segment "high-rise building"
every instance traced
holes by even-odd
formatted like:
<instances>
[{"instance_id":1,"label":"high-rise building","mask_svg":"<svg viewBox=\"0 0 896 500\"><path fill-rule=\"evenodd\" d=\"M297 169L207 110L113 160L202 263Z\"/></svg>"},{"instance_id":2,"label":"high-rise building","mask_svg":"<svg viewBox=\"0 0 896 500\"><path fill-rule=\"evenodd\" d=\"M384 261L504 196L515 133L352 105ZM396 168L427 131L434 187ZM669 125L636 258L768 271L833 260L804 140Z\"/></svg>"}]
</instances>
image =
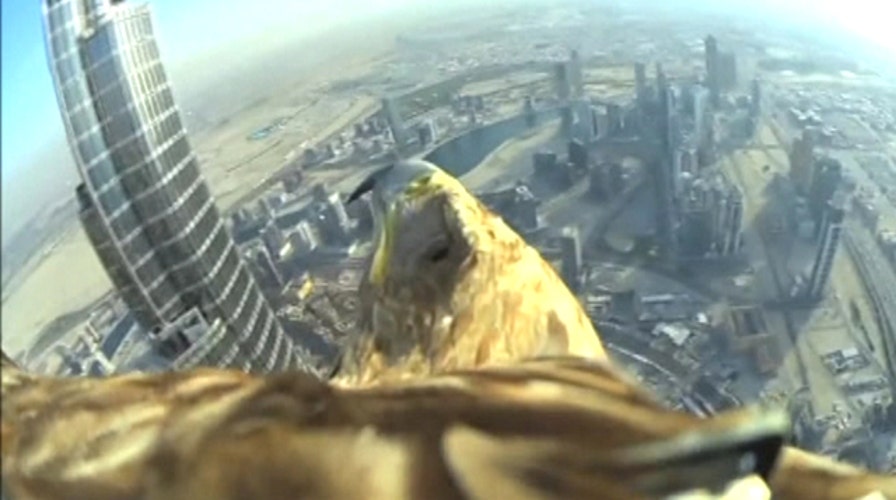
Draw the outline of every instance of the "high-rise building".
<instances>
[{"instance_id":1,"label":"high-rise building","mask_svg":"<svg viewBox=\"0 0 896 500\"><path fill-rule=\"evenodd\" d=\"M806 298L810 300L818 300L822 298L829 279L833 263L839 243L842 230L842 226L845 216L845 211L842 205L833 201L827 203L818 238L818 244L816 254L806 287Z\"/></svg>"},{"instance_id":2,"label":"high-rise building","mask_svg":"<svg viewBox=\"0 0 896 500\"><path fill-rule=\"evenodd\" d=\"M524 99L523 113L524 113L526 124L529 127L534 127L537 123L537 114L536 112L533 97L527 94Z\"/></svg>"},{"instance_id":3,"label":"high-rise building","mask_svg":"<svg viewBox=\"0 0 896 500\"><path fill-rule=\"evenodd\" d=\"M576 140L575 139L568 142L567 150L569 162L577 168L583 171L587 169L588 165L589 155L587 147L582 141Z\"/></svg>"},{"instance_id":4,"label":"high-rise building","mask_svg":"<svg viewBox=\"0 0 896 500\"><path fill-rule=\"evenodd\" d=\"M417 129L418 141L422 147L426 147L435 143L438 139L437 132L434 121L430 119L418 125Z\"/></svg>"},{"instance_id":5,"label":"high-rise building","mask_svg":"<svg viewBox=\"0 0 896 500\"><path fill-rule=\"evenodd\" d=\"M561 130L566 137L573 137L575 134L575 112L572 104L568 103L560 107L561 123Z\"/></svg>"},{"instance_id":6,"label":"high-rise building","mask_svg":"<svg viewBox=\"0 0 896 500\"><path fill-rule=\"evenodd\" d=\"M695 85L691 92L693 99L693 107L692 112L694 116L694 138L695 146L699 151L704 149L708 146L707 143L709 137L708 130L711 117L709 110L710 95L708 90L703 85Z\"/></svg>"},{"instance_id":7,"label":"high-rise building","mask_svg":"<svg viewBox=\"0 0 896 500\"><path fill-rule=\"evenodd\" d=\"M577 293L581 287L582 252L580 235L578 229L574 227L564 227L559 240L560 250L562 261L561 273L564 281L573 293Z\"/></svg>"},{"instance_id":8,"label":"high-rise building","mask_svg":"<svg viewBox=\"0 0 896 500\"><path fill-rule=\"evenodd\" d=\"M635 95L637 102L640 107L643 107L648 99L648 95L646 75L646 67L644 63L639 62L634 65L635 81Z\"/></svg>"},{"instance_id":9,"label":"high-rise building","mask_svg":"<svg viewBox=\"0 0 896 500\"><path fill-rule=\"evenodd\" d=\"M731 255L735 254L739 251L741 244L743 221L743 195L737 187L733 187L729 193L726 205L725 230L724 243L721 249L722 255Z\"/></svg>"},{"instance_id":10,"label":"high-rise building","mask_svg":"<svg viewBox=\"0 0 896 500\"><path fill-rule=\"evenodd\" d=\"M814 170L808 195L808 207L811 215L816 224L816 233L821 227L823 218L830 202L843 183L843 168L841 163L836 159L829 157L824 157L817 159L814 163Z\"/></svg>"},{"instance_id":11,"label":"high-rise building","mask_svg":"<svg viewBox=\"0 0 896 500\"><path fill-rule=\"evenodd\" d=\"M657 95L661 96L664 91L669 88L668 80L663 68L662 62L657 62L655 65L656 83L656 87Z\"/></svg>"},{"instance_id":12,"label":"high-rise building","mask_svg":"<svg viewBox=\"0 0 896 500\"><path fill-rule=\"evenodd\" d=\"M762 97L760 80L754 78L751 83L751 95L750 108L751 116L756 117L760 115L761 109L761 101Z\"/></svg>"},{"instance_id":13,"label":"high-rise building","mask_svg":"<svg viewBox=\"0 0 896 500\"><path fill-rule=\"evenodd\" d=\"M799 194L808 195L811 187L814 170L814 163L815 159L814 150L814 137L809 129L804 129L801 136L793 141L789 154L789 163L790 165L789 176Z\"/></svg>"},{"instance_id":14,"label":"high-rise building","mask_svg":"<svg viewBox=\"0 0 896 500\"><path fill-rule=\"evenodd\" d=\"M659 129L658 132L663 149L664 156L671 157L672 153L678 146L678 138L679 132L677 128L677 123L676 100L674 90L669 87L660 87L664 90L659 93L660 99L660 116L658 122Z\"/></svg>"},{"instance_id":15,"label":"high-rise building","mask_svg":"<svg viewBox=\"0 0 896 500\"><path fill-rule=\"evenodd\" d=\"M49 64L68 141L83 182L76 191L83 225L115 287L143 326L155 336L172 328L184 314L198 310L209 324L221 323L222 331L215 336L198 336L183 346L192 353L207 350L195 344L225 342L224 356L214 358L190 357L191 362L261 371L306 367L300 350L287 336L236 249L200 172L183 126L156 45L148 5L121 1L99 0L43 0L44 30Z\"/></svg>"},{"instance_id":16,"label":"high-rise building","mask_svg":"<svg viewBox=\"0 0 896 500\"><path fill-rule=\"evenodd\" d=\"M582 97L584 94L584 78L582 62L578 51L574 49L570 52L569 69L569 79L572 90L572 95L575 97Z\"/></svg>"},{"instance_id":17,"label":"high-rise building","mask_svg":"<svg viewBox=\"0 0 896 500\"><path fill-rule=\"evenodd\" d=\"M400 112L395 98L387 97L382 99L382 110L385 117L393 139L396 145L402 145L406 139L406 134Z\"/></svg>"},{"instance_id":18,"label":"high-rise building","mask_svg":"<svg viewBox=\"0 0 896 500\"><path fill-rule=\"evenodd\" d=\"M718 57L717 74L716 76L718 84L721 89L731 89L737 86L738 77L737 62L736 54L730 52L720 53Z\"/></svg>"},{"instance_id":19,"label":"high-rise building","mask_svg":"<svg viewBox=\"0 0 896 500\"><path fill-rule=\"evenodd\" d=\"M560 101L567 101L571 96L571 85L569 71L569 65L565 62L557 62L554 66L554 81L557 97Z\"/></svg>"},{"instance_id":20,"label":"high-rise building","mask_svg":"<svg viewBox=\"0 0 896 500\"><path fill-rule=\"evenodd\" d=\"M599 163L591 168L589 174L589 186L588 191L590 196L597 200L606 200L610 194L609 189L608 175L609 177L609 165L605 163Z\"/></svg>"},{"instance_id":21,"label":"high-rise building","mask_svg":"<svg viewBox=\"0 0 896 500\"><path fill-rule=\"evenodd\" d=\"M664 157L654 161L651 166L656 194L658 203L655 212L656 218L657 234L665 260L671 264L678 259L678 239L676 235L676 227L678 219L675 202L672 174L672 166L671 156L664 155Z\"/></svg>"},{"instance_id":22,"label":"high-rise building","mask_svg":"<svg viewBox=\"0 0 896 500\"><path fill-rule=\"evenodd\" d=\"M585 143L589 143L597 137L598 130L596 122L594 119L590 102L584 99L579 99L571 104L575 118L575 122L573 137Z\"/></svg>"},{"instance_id":23,"label":"high-rise building","mask_svg":"<svg viewBox=\"0 0 896 500\"><path fill-rule=\"evenodd\" d=\"M607 119L606 135L613 136L622 132L624 128L623 115L621 106L617 104L609 104L606 107Z\"/></svg>"},{"instance_id":24,"label":"high-rise building","mask_svg":"<svg viewBox=\"0 0 896 500\"><path fill-rule=\"evenodd\" d=\"M711 102L714 106L718 106L720 101L720 86L718 76L718 46L716 38L712 35L708 35L704 41L705 60L706 84L709 89Z\"/></svg>"}]
</instances>

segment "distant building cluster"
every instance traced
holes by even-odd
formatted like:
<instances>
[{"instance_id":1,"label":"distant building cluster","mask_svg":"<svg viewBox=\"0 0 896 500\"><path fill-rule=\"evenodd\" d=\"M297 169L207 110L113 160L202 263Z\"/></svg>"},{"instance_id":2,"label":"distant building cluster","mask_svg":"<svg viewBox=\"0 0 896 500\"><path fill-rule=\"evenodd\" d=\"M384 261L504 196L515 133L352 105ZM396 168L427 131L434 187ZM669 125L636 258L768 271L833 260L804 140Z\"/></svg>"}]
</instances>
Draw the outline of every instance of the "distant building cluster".
<instances>
[{"instance_id":1,"label":"distant building cluster","mask_svg":"<svg viewBox=\"0 0 896 500\"><path fill-rule=\"evenodd\" d=\"M299 197L285 193L261 199L256 210L241 207L231 215L232 230L238 243L248 255L255 255L248 261L257 263L255 269L268 287L278 287L295 274L295 270L307 268L315 261L330 259L334 255L344 254L358 238L360 228L369 229L372 225L372 214L368 205L361 201L357 203L361 208L353 208L354 216L350 215L338 193L329 193L323 185L316 183L310 196Z\"/></svg>"},{"instance_id":2,"label":"distant building cluster","mask_svg":"<svg viewBox=\"0 0 896 500\"><path fill-rule=\"evenodd\" d=\"M657 196L657 232L662 252L667 262L678 263L703 258L732 256L740 251L743 217L743 194L731 181L720 174L705 169L715 161L718 135L712 110L725 90L734 86L736 79L729 75L730 69L720 60L714 38L708 37L706 45L707 69L706 85L694 82L685 82L672 86L661 65L657 64L655 86L649 85L645 65L635 64L635 99L637 117L644 139L654 141L657 153L648 159Z\"/></svg>"}]
</instances>

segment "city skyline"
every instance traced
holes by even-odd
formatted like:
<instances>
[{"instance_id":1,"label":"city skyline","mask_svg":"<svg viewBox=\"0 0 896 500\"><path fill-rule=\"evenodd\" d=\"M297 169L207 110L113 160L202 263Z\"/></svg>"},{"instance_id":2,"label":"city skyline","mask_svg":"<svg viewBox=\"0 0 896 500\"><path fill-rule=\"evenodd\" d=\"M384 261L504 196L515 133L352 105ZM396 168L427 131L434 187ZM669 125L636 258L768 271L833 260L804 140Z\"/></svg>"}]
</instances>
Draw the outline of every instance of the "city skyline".
<instances>
[{"instance_id":1,"label":"city skyline","mask_svg":"<svg viewBox=\"0 0 896 500\"><path fill-rule=\"evenodd\" d=\"M173 66L181 65L225 45L238 43L270 30L279 29L291 15L312 21L321 30L346 12L357 18L371 12L410 5L419 0L381 0L370 2L355 0L341 0L332 9L284 0L262 0L248 4L232 1L227 8L220 8L221 3L208 0L192 0L188 2L174 2L170 0L153 0L154 16L158 19L160 44L170 54L168 63ZM3 122L18 123L18 127L4 127L2 173L12 179L19 177L27 163L62 134L62 127L53 118L52 85L46 68L40 35L39 2L17 2L13 5L3 4L3 61L2 92L4 97ZM784 4L767 0L749 2L752 15L761 15L766 9L790 12L809 12L801 22L829 21L830 25L896 55L896 38L885 21L896 9L870 0L845 1L829 0L810 2L812 9L806 9L807 1L791 0ZM218 11L215 23L198 23L198 19L211 9ZM698 0L693 4L699 9L715 9ZM196 26L202 26L205 31L200 37L192 30ZM730 5L727 9L735 10L746 5Z\"/></svg>"}]
</instances>

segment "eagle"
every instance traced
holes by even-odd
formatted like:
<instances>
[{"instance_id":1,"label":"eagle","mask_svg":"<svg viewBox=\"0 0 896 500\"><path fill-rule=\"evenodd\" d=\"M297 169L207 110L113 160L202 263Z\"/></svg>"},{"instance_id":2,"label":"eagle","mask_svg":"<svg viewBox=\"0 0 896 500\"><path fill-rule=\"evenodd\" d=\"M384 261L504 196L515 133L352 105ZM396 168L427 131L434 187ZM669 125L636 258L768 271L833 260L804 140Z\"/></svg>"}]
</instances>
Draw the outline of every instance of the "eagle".
<instances>
[{"instance_id":1,"label":"eagle","mask_svg":"<svg viewBox=\"0 0 896 500\"><path fill-rule=\"evenodd\" d=\"M350 199L371 191L377 219L376 246L360 293L363 306L361 329L333 380L321 380L301 372L260 375L210 368L165 373L63 378L30 373L2 354L1 456L3 497L20 500L105 499L185 500L376 499L516 499L763 498L835 500L896 497L896 480L785 446L789 426L784 415L745 408L704 419L666 407L610 362L595 330L576 299L548 264L453 178L430 163L404 162L370 176Z\"/></svg>"},{"instance_id":2,"label":"eagle","mask_svg":"<svg viewBox=\"0 0 896 500\"><path fill-rule=\"evenodd\" d=\"M479 367L538 356L573 355L602 360L608 356L587 314L553 267L498 216L490 211L453 176L424 160L402 160L370 175L348 198L349 204L369 192L374 219L374 248L360 288L360 333L342 358L336 380L354 384L436 373L451 369Z\"/></svg>"}]
</instances>

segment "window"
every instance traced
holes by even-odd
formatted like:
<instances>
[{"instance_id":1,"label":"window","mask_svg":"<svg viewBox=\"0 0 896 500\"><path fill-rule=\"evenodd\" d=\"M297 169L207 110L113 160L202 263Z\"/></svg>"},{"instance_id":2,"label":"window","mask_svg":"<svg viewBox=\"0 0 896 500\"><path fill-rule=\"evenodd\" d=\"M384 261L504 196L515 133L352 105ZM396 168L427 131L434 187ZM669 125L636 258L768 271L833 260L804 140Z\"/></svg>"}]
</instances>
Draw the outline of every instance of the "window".
<instances>
[{"instance_id":1,"label":"window","mask_svg":"<svg viewBox=\"0 0 896 500\"><path fill-rule=\"evenodd\" d=\"M125 171L144 162L149 157L149 153L143 142L144 137L137 128L137 123L130 114L120 115L120 117L107 129L110 135L109 142L117 144L112 154L119 171Z\"/></svg>"},{"instance_id":2,"label":"window","mask_svg":"<svg viewBox=\"0 0 896 500\"><path fill-rule=\"evenodd\" d=\"M115 84L106 90L103 95L99 97L99 103L103 112L104 117L110 117L114 114L124 112L126 112L128 101L123 88L119 84Z\"/></svg>"},{"instance_id":3,"label":"window","mask_svg":"<svg viewBox=\"0 0 896 500\"><path fill-rule=\"evenodd\" d=\"M191 192L190 196L194 201L195 208L199 208L204 200L200 201L200 197L204 199L208 198L207 193L201 189L205 186L199 180L199 175L192 161L186 160L180 168L184 171L181 175L176 176L171 185L172 192L183 193Z\"/></svg>"},{"instance_id":4,"label":"window","mask_svg":"<svg viewBox=\"0 0 896 500\"><path fill-rule=\"evenodd\" d=\"M151 187L153 180L148 168L143 168L141 167L134 170L121 178L121 182L126 192L130 195L129 197L133 199Z\"/></svg>"},{"instance_id":5,"label":"window","mask_svg":"<svg viewBox=\"0 0 896 500\"><path fill-rule=\"evenodd\" d=\"M68 46L66 42L67 33L63 32L57 32L51 36L51 44L53 51L53 53L59 55L64 54ZM54 26L61 26L60 24L54 24Z\"/></svg>"},{"instance_id":6,"label":"window","mask_svg":"<svg viewBox=\"0 0 896 500\"><path fill-rule=\"evenodd\" d=\"M134 212L132 208L128 207L120 212L118 212L116 216L110 220L110 227L113 233L119 236L119 238L123 238L132 233L140 226L140 222L137 216Z\"/></svg>"},{"instance_id":7,"label":"window","mask_svg":"<svg viewBox=\"0 0 896 500\"><path fill-rule=\"evenodd\" d=\"M164 109L175 108L174 98L172 93L170 87L166 87L161 93L160 91L161 99L160 103Z\"/></svg>"},{"instance_id":8,"label":"window","mask_svg":"<svg viewBox=\"0 0 896 500\"><path fill-rule=\"evenodd\" d=\"M112 42L110 36L110 31L107 29L100 29L93 37L89 39L86 45L87 59L90 64L94 64L112 53Z\"/></svg>"},{"instance_id":9,"label":"window","mask_svg":"<svg viewBox=\"0 0 896 500\"><path fill-rule=\"evenodd\" d=\"M95 164L88 168L88 179L90 183L98 189L102 188L114 177L115 173L112 164L107 158L103 158Z\"/></svg>"},{"instance_id":10,"label":"window","mask_svg":"<svg viewBox=\"0 0 896 500\"><path fill-rule=\"evenodd\" d=\"M128 201L119 185L116 184L105 190L98 196L98 204L102 207L105 212L110 213L123 205Z\"/></svg>"},{"instance_id":11,"label":"window","mask_svg":"<svg viewBox=\"0 0 896 500\"><path fill-rule=\"evenodd\" d=\"M171 145L166 152L165 155L167 162L171 165L175 165L186 159L190 152L189 145L185 136L182 136Z\"/></svg>"},{"instance_id":12,"label":"window","mask_svg":"<svg viewBox=\"0 0 896 500\"><path fill-rule=\"evenodd\" d=\"M80 136L89 130L95 123L91 108L87 106L78 106L74 111L69 114L69 119L72 127L72 131L76 137Z\"/></svg>"},{"instance_id":13,"label":"window","mask_svg":"<svg viewBox=\"0 0 896 500\"><path fill-rule=\"evenodd\" d=\"M56 59L56 69L60 82L66 82L71 79L76 75L77 70L75 58L73 54L72 54Z\"/></svg>"},{"instance_id":14,"label":"window","mask_svg":"<svg viewBox=\"0 0 896 500\"><path fill-rule=\"evenodd\" d=\"M155 190L135 203L139 211L143 217L145 221L162 215L169 207L169 201L164 190ZM167 230L165 216L147 227L151 240L157 243L161 243L167 240L172 236L171 232Z\"/></svg>"},{"instance_id":15,"label":"window","mask_svg":"<svg viewBox=\"0 0 896 500\"><path fill-rule=\"evenodd\" d=\"M63 100L66 108L71 109L87 101L85 94L81 86L81 81L74 79L65 83L62 87Z\"/></svg>"},{"instance_id":16,"label":"window","mask_svg":"<svg viewBox=\"0 0 896 500\"><path fill-rule=\"evenodd\" d=\"M131 257L133 263L137 262L151 252L151 247L145 237L141 234L131 239L128 243L123 246L122 251Z\"/></svg>"},{"instance_id":17,"label":"window","mask_svg":"<svg viewBox=\"0 0 896 500\"><path fill-rule=\"evenodd\" d=\"M106 151L106 148L101 136L98 132L91 132L78 141L78 149L82 159L85 163L89 163L93 160L98 157ZM93 184L99 186L100 184Z\"/></svg>"},{"instance_id":18,"label":"window","mask_svg":"<svg viewBox=\"0 0 896 500\"><path fill-rule=\"evenodd\" d=\"M134 158L138 158L142 157L142 151L140 147L138 134L137 124L130 113L126 112L122 113L116 113L107 120L103 128L107 141L110 145L114 145L113 156L117 164L122 165L130 165L135 164Z\"/></svg>"},{"instance_id":19,"label":"window","mask_svg":"<svg viewBox=\"0 0 896 500\"><path fill-rule=\"evenodd\" d=\"M150 291L149 295L156 307L161 307L168 303L171 299L175 298L177 294L171 284L164 279L160 285ZM175 307L180 307L179 302Z\"/></svg>"}]
</instances>

